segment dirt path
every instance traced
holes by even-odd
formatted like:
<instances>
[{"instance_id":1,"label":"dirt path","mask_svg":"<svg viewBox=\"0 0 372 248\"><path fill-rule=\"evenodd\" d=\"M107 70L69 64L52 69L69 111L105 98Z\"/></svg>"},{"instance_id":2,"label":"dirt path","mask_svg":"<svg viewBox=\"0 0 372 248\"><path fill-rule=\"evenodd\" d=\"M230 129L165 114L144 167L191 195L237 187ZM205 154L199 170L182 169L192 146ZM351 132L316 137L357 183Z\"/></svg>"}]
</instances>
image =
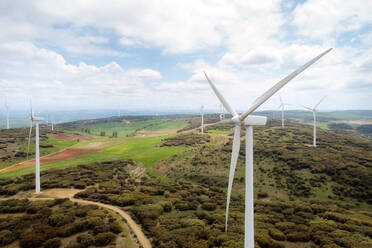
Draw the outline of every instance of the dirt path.
<instances>
[{"instance_id":1,"label":"dirt path","mask_svg":"<svg viewBox=\"0 0 372 248\"><path fill-rule=\"evenodd\" d=\"M87 149L70 148L66 148L56 153L47 155L40 158L40 163L41 165L45 163L62 160L76 157L85 155L99 151L100 149L97 148ZM4 168L0 170L0 173L3 173L31 166L35 164L35 160L33 159L34 160L29 160Z\"/></svg>"},{"instance_id":2,"label":"dirt path","mask_svg":"<svg viewBox=\"0 0 372 248\"><path fill-rule=\"evenodd\" d=\"M35 197L29 198L29 200L42 200L60 198L69 198L72 202L76 202L80 204L92 204L104 208L114 211L126 220L127 224L130 228L137 238L139 243L141 244L143 248L152 248L150 241L146 237L142 231L141 227L131 218L131 216L119 208L115 206L110 205L98 202L89 201L80 199L74 198L74 195L83 190L73 189L61 189L55 188L57 189L52 189L44 192L40 195Z\"/></svg>"},{"instance_id":3,"label":"dirt path","mask_svg":"<svg viewBox=\"0 0 372 248\"><path fill-rule=\"evenodd\" d=\"M109 209L117 213L123 218L125 219L128 225L133 232L137 238L140 244L145 248L150 248L152 247L150 242L143 233L140 226L130 217L131 216L119 208L114 206L105 204L103 203L95 202L84 200L74 198L70 198L71 201L76 202L82 204L93 204L104 208Z\"/></svg>"}]
</instances>

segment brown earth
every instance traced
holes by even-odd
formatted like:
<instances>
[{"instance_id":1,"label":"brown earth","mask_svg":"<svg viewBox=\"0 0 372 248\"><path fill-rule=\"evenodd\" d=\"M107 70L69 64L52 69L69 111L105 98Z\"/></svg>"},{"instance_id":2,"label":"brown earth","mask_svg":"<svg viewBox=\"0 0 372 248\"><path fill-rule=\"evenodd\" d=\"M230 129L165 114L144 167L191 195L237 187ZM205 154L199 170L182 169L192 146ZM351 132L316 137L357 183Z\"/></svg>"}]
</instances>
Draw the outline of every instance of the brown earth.
<instances>
[{"instance_id":1,"label":"brown earth","mask_svg":"<svg viewBox=\"0 0 372 248\"><path fill-rule=\"evenodd\" d=\"M55 135L56 138L70 140L90 140L94 139L92 137L79 135L73 134L63 133L59 133Z\"/></svg>"},{"instance_id":2,"label":"brown earth","mask_svg":"<svg viewBox=\"0 0 372 248\"><path fill-rule=\"evenodd\" d=\"M68 148L61 151L56 154L50 155L45 156L40 158L40 164L56 161L72 158L80 156L85 155L99 151L100 149L94 148L96 149L86 149ZM0 173L2 173L15 170L33 165L35 164L35 160L29 160L0 170Z\"/></svg>"}]
</instances>

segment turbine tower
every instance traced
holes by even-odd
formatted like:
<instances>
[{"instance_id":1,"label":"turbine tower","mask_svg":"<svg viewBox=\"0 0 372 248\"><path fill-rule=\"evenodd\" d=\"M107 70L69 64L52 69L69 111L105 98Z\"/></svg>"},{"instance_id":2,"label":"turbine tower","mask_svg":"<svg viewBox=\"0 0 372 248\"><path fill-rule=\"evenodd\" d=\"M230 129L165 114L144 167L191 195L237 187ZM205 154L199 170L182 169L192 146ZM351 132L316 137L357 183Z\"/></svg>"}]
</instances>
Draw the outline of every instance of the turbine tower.
<instances>
[{"instance_id":1,"label":"turbine tower","mask_svg":"<svg viewBox=\"0 0 372 248\"><path fill-rule=\"evenodd\" d=\"M51 116L50 125L51 123L51 131L54 131L54 123L53 116Z\"/></svg>"},{"instance_id":2,"label":"turbine tower","mask_svg":"<svg viewBox=\"0 0 372 248\"><path fill-rule=\"evenodd\" d=\"M323 96L325 97L321 98L319 102L312 108L305 106L302 105L304 108L309 110L312 111L313 115L313 146L316 147L316 110L318 109L316 109L319 105L325 98L327 96Z\"/></svg>"},{"instance_id":3,"label":"turbine tower","mask_svg":"<svg viewBox=\"0 0 372 248\"><path fill-rule=\"evenodd\" d=\"M291 105L283 102L281 96L279 96L281 104L280 104L278 108L281 108L281 112L282 124L282 129L284 126L284 107L287 105Z\"/></svg>"},{"instance_id":4,"label":"turbine tower","mask_svg":"<svg viewBox=\"0 0 372 248\"><path fill-rule=\"evenodd\" d=\"M224 112L224 108L222 104L220 104L220 110L221 108L220 117L220 121L222 121L225 117Z\"/></svg>"},{"instance_id":5,"label":"turbine tower","mask_svg":"<svg viewBox=\"0 0 372 248\"><path fill-rule=\"evenodd\" d=\"M9 105L7 104L7 100L5 103L6 115L6 129L9 129Z\"/></svg>"},{"instance_id":6,"label":"turbine tower","mask_svg":"<svg viewBox=\"0 0 372 248\"><path fill-rule=\"evenodd\" d=\"M36 130L35 139L35 194L40 194L40 162L39 143L39 122L44 120L44 118L40 117L35 117L33 112L32 103L31 101L30 103L30 126L28 142L27 159L28 157L29 151L31 138L33 123L35 123L35 132Z\"/></svg>"},{"instance_id":7,"label":"turbine tower","mask_svg":"<svg viewBox=\"0 0 372 248\"><path fill-rule=\"evenodd\" d=\"M201 119L201 133L204 133L204 108L202 104L200 109Z\"/></svg>"},{"instance_id":8,"label":"turbine tower","mask_svg":"<svg viewBox=\"0 0 372 248\"><path fill-rule=\"evenodd\" d=\"M253 178L253 126L266 124L267 117L251 115L255 110L291 80L330 51L332 49L328 49L293 72L277 83L271 88L255 100L251 106L247 111L240 115L231 107L212 82L208 77L206 73L204 72L206 79L216 95L229 113L233 116L231 120L235 123L235 126L230 167L229 177L226 210L225 231L227 231L228 216L232 186L235 171L240 148L240 135L241 125L246 126L246 169L245 206L245 231L244 248L254 248L254 208L253 201L254 203Z\"/></svg>"}]
</instances>

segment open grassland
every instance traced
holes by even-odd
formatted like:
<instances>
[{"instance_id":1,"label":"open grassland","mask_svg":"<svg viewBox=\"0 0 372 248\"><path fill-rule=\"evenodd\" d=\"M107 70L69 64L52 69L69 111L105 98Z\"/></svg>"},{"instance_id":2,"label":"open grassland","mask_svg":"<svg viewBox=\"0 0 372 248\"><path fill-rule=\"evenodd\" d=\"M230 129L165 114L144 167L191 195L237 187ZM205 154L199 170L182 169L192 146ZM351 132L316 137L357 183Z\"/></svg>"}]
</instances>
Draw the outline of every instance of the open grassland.
<instances>
[{"instance_id":1,"label":"open grassland","mask_svg":"<svg viewBox=\"0 0 372 248\"><path fill-rule=\"evenodd\" d=\"M98 136L109 136L126 137L135 136L139 130L150 130L154 131L159 130L167 130L184 128L187 124L185 119L178 119L156 118L151 119L143 120L123 120L117 121L101 122L79 126L76 126L72 131L77 131L81 133L87 133Z\"/></svg>"},{"instance_id":2,"label":"open grassland","mask_svg":"<svg viewBox=\"0 0 372 248\"><path fill-rule=\"evenodd\" d=\"M135 138L135 137L123 139L100 139L88 141L84 141L80 144L76 145L76 147L89 147L89 144L101 142L104 148L100 151L86 155L69 159L46 163L41 166L41 171L52 169L60 169L87 163L110 161L121 159L132 159L137 162L142 163L146 169L150 172L156 163L162 160L183 152L187 149L184 147L161 147L157 145L165 138L170 137L170 135L166 136L162 136L141 138ZM0 177L15 177L34 172L34 167L32 166L13 171L11 171L6 173L0 174ZM103 142L107 140L107 143Z\"/></svg>"},{"instance_id":3,"label":"open grassland","mask_svg":"<svg viewBox=\"0 0 372 248\"><path fill-rule=\"evenodd\" d=\"M28 130L23 128L19 129L1 130L0 139L4 141L3 145L0 145L0 170L14 164L19 163L27 159L27 149L28 143L27 139L28 135ZM53 153L57 152L67 147L69 147L77 143L77 141L71 140L59 139L55 137L55 133L51 133L49 130L43 129L41 130L40 145L40 155L43 156ZM33 136L30 145L30 149L28 159L32 159L34 157L35 147L35 140Z\"/></svg>"}]
</instances>

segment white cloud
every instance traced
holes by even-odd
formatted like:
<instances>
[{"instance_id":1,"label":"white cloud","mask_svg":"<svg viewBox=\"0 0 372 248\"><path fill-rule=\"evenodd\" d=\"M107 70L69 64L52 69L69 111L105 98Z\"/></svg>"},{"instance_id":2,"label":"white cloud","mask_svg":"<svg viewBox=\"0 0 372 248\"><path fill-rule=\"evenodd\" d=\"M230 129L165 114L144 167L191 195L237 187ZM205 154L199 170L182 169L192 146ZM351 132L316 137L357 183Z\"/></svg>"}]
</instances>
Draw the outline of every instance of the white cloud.
<instances>
[{"instance_id":1,"label":"white cloud","mask_svg":"<svg viewBox=\"0 0 372 248\"><path fill-rule=\"evenodd\" d=\"M367 24L371 25L372 19L371 13L372 11L372 1L356 0L345 0L347 1L331 0L324 1L322 0L309 0L304 3L297 6L294 12L293 22L297 27L298 33L311 38L323 40L327 39L332 35L338 35L344 32L353 31L357 30Z\"/></svg>"},{"instance_id":2,"label":"white cloud","mask_svg":"<svg viewBox=\"0 0 372 248\"><path fill-rule=\"evenodd\" d=\"M222 0L218 1L202 0L180 1L166 0L156 1L126 1L108 0L104 2L97 0L86 1L82 0L71 1L67 4L54 0L27 1L15 0L10 2L0 1L0 72L2 76L0 84L6 86L6 91L18 97L37 95L43 100L54 98L68 104L85 104L89 106L108 106L120 98L129 105L151 106L158 104L166 106L193 106L203 100L213 106L217 101L206 82L202 70L206 71L234 106L243 109L270 86L316 55L330 47L336 48L288 85L281 92L292 101L299 97L304 103L311 102L325 91L346 96L352 87L360 94L371 85L369 73L372 67L370 46L372 37L369 33L361 30L371 24L372 1L309 0L294 7L293 2L288 3L278 0L266 1ZM353 31L353 37L341 37L348 31ZM275 98L263 107L277 105ZM141 51L130 56L121 50L130 51ZM137 66L127 68L128 60ZM340 43L340 37L345 39L344 44ZM360 105L365 104L359 100Z\"/></svg>"}]
</instances>

